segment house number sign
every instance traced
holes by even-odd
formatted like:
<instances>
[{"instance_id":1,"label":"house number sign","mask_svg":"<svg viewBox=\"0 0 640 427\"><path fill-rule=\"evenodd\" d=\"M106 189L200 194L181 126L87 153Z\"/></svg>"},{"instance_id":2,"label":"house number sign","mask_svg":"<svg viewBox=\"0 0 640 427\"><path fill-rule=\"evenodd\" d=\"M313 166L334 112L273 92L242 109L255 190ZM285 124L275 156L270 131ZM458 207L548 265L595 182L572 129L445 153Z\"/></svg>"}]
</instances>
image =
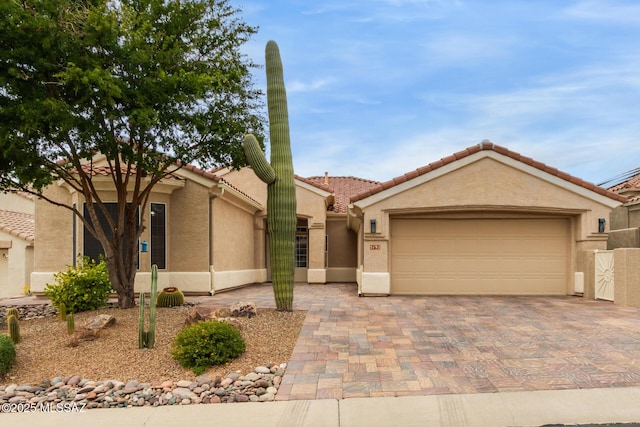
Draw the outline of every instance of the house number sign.
<instances>
[{"instance_id":1,"label":"house number sign","mask_svg":"<svg viewBox=\"0 0 640 427\"><path fill-rule=\"evenodd\" d=\"M370 250L380 250L380 244L370 244Z\"/></svg>"}]
</instances>

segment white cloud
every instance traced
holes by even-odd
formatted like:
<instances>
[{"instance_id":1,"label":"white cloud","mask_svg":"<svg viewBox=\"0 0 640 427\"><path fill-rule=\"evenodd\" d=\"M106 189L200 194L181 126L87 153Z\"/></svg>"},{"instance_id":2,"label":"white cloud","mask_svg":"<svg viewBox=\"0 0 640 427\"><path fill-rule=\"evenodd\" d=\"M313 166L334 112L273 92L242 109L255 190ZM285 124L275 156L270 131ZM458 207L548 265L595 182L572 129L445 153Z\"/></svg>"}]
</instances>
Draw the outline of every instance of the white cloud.
<instances>
[{"instance_id":1,"label":"white cloud","mask_svg":"<svg viewBox=\"0 0 640 427\"><path fill-rule=\"evenodd\" d=\"M323 79L318 79L308 82L303 82L299 80L294 80L288 83L287 84L287 93L304 92L309 92L316 91L320 89L324 88L334 80L329 78L325 78Z\"/></svg>"},{"instance_id":2,"label":"white cloud","mask_svg":"<svg viewBox=\"0 0 640 427\"><path fill-rule=\"evenodd\" d=\"M636 2L631 3L622 1L598 0L587 0L579 2L564 10L564 15L574 19L603 22L615 24L640 24L640 5Z\"/></svg>"}]
</instances>

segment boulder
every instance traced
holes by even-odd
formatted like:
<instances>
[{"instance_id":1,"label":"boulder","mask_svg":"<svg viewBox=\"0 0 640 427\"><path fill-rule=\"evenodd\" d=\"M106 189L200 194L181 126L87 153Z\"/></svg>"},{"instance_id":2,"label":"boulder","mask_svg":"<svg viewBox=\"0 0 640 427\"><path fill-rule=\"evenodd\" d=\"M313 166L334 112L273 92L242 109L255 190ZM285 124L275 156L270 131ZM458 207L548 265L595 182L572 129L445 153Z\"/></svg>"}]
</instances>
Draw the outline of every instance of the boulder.
<instances>
[{"instance_id":1,"label":"boulder","mask_svg":"<svg viewBox=\"0 0 640 427\"><path fill-rule=\"evenodd\" d=\"M257 311L256 304L252 302L238 301L230 306L231 317L246 317L250 318L257 315Z\"/></svg>"},{"instance_id":2,"label":"boulder","mask_svg":"<svg viewBox=\"0 0 640 427\"><path fill-rule=\"evenodd\" d=\"M216 320L222 322L229 323L239 329L241 327L239 323L236 319L232 317L224 316L224 313L220 310L214 308L198 306L192 309L188 312L187 317L185 321L185 325L188 326L201 321L205 321Z\"/></svg>"},{"instance_id":3,"label":"boulder","mask_svg":"<svg viewBox=\"0 0 640 427\"><path fill-rule=\"evenodd\" d=\"M84 328L90 330L100 330L114 325L116 321L115 317L107 314L101 314L89 320L84 324Z\"/></svg>"},{"instance_id":4,"label":"boulder","mask_svg":"<svg viewBox=\"0 0 640 427\"><path fill-rule=\"evenodd\" d=\"M185 321L185 325L190 325L201 321L216 320L220 317L220 313L218 309L208 307L198 306L191 309L188 313Z\"/></svg>"}]
</instances>

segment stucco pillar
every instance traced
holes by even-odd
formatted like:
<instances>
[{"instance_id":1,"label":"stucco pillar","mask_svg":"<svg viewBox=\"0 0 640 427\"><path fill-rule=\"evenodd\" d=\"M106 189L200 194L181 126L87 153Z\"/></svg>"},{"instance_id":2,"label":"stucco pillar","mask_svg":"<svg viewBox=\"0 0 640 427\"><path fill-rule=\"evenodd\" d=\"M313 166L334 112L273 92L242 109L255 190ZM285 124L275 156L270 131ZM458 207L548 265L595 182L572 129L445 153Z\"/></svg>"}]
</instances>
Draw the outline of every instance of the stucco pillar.
<instances>
[{"instance_id":1,"label":"stucco pillar","mask_svg":"<svg viewBox=\"0 0 640 427\"><path fill-rule=\"evenodd\" d=\"M326 267L325 263L326 243L326 233L324 223L311 223L308 230L309 234L308 251L309 261L307 275L307 280L309 284L322 284L326 283Z\"/></svg>"},{"instance_id":2,"label":"stucco pillar","mask_svg":"<svg viewBox=\"0 0 640 427\"><path fill-rule=\"evenodd\" d=\"M627 306L640 307L640 248L623 248L614 250L614 303L620 305Z\"/></svg>"},{"instance_id":3,"label":"stucco pillar","mask_svg":"<svg viewBox=\"0 0 640 427\"><path fill-rule=\"evenodd\" d=\"M390 276L388 263L389 253L388 239L369 239L365 233L363 252L364 258L364 266L361 277L360 293L366 295L388 295L391 293L390 288Z\"/></svg>"}]
</instances>

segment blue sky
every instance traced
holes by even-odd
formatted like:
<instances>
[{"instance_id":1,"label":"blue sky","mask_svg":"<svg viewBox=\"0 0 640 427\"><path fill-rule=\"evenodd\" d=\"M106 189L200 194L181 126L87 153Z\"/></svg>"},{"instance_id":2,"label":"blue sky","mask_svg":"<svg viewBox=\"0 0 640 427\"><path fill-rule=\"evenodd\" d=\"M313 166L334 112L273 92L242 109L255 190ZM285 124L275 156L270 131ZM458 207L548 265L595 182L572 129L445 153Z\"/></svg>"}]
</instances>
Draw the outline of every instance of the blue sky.
<instances>
[{"instance_id":1,"label":"blue sky","mask_svg":"<svg viewBox=\"0 0 640 427\"><path fill-rule=\"evenodd\" d=\"M636 0L322 0L318 1L232 0L243 9L242 16L247 23L259 26L259 32L245 47L245 53L257 64L264 64L264 46L271 38L279 44L284 67L295 172L302 176L322 175L327 170L331 176L354 176L385 181L476 144L486 139L596 184L640 165L640 3ZM264 68L255 72L256 85L265 88Z\"/></svg>"}]
</instances>

